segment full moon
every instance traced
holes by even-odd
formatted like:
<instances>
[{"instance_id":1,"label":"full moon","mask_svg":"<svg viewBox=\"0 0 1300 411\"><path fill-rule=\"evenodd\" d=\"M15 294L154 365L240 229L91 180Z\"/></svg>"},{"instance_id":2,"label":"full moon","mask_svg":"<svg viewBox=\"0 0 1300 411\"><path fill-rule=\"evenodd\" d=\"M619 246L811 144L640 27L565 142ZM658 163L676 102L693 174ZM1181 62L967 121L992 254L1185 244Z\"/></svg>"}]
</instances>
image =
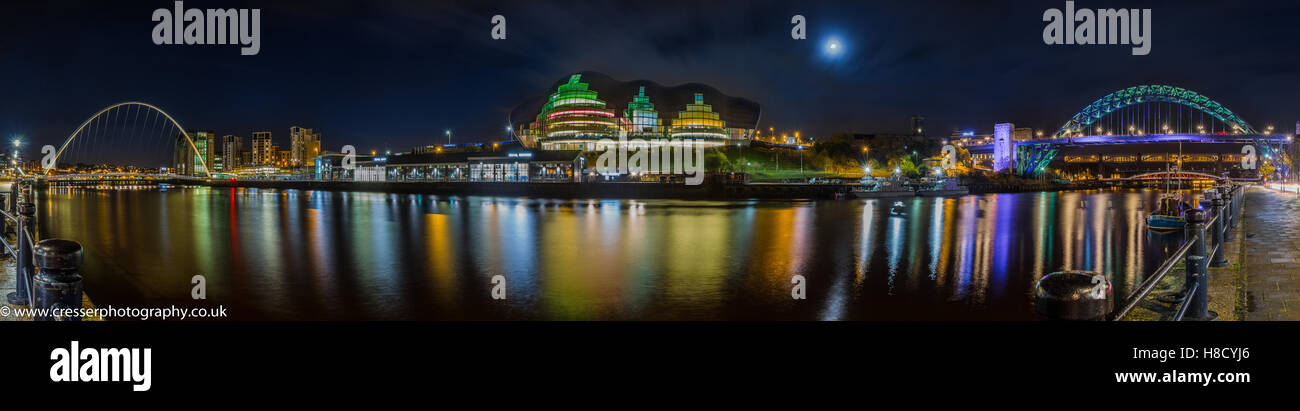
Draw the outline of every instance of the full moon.
<instances>
[{"instance_id":1,"label":"full moon","mask_svg":"<svg viewBox=\"0 0 1300 411\"><path fill-rule=\"evenodd\" d=\"M823 53L828 57L836 57L843 53L843 46L838 38L832 38L827 40L824 44L823 49Z\"/></svg>"}]
</instances>

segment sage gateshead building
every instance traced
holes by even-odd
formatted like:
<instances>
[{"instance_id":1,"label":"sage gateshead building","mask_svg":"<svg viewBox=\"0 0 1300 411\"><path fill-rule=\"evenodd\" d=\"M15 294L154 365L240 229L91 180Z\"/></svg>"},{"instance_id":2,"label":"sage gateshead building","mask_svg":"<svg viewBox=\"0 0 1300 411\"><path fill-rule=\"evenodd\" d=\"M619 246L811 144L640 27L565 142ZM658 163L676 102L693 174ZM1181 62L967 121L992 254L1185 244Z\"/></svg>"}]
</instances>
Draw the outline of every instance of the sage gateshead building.
<instances>
[{"instance_id":1,"label":"sage gateshead building","mask_svg":"<svg viewBox=\"0 0 1300 411\"><path fill-rule=\"evenodd\" d=\"M556 83L550 96L532 98L511 111L510 120L517 137L526 147L544 150L576 150L589 151L596 148L596 142L605 139L617 141L621 136L631 139L678 141L707 146L748 145L758 126L761 111L758 104L749 100L728 96L707 85L696 83L667 87L648 81L621 82L599 73L586 72L572 75ZM610 102L621 104L613 107Z\"/></svg>"}]
</instances>

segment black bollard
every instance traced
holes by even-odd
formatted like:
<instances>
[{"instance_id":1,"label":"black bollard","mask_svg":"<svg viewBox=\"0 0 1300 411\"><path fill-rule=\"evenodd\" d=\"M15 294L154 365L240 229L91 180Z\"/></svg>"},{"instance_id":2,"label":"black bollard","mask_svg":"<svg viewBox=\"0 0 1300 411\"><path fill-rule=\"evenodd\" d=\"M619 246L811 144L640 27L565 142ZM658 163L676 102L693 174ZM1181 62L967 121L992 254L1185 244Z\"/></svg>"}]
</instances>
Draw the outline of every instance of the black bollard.
<instances>
[{"instance_id":1,"label":"black bollard","mask_svg":"<svg viewBox=\"0 0 1300 411\"><path fill-rule=\"evenodd\" d=\"M32 272L32 254L30 232L32 226L35 209L34 205L30 203L19 203L19 211L16 237L17 241L15 245L17 253L15 266L16 290L6 296L8 303L15 305L29 305L29 290Z\"/></svg>"},{"instance_id":2,"label":"black bollard","mask_svg":"<svg viewBox=\"0 0 1300 411\"><path fill-rule=\"evenodd\" d=\"M1113 302L1113 292L1110 281L1101 273L1090 271L1065 271L1048 274L1039 280L1035 288L1035 296L1037 311L1050 320L1085 321L1103 321L1112 310Z\"/></svg>"},{"instance_id":3,"label":"black bollard","mask_svg":"<svg viewBox=\"0 0 1300 411\"><path fill-rule=\"evenodd\" d=\"M1208 233L1204 223L1206 219L1202 210L1194 209L1186 211L1187 230L1191 237L1193 244L1185 258L1186 276L1185 280L1184 293L1188 299L1184 320L1194 320L1211 321L1217 318L1217 313L1208 310L1208 277L1206 249L1206 237ZM1186 290L1191 288L1194 283L1197 287L1195 293L1188 295Z\"/></svg>"},{"instance_id":4,"label":"black bollard","mask_svg":"<svg viewBox=\"0 0 1300 411\"><path fill-rule=\"evenodd\" d=\"M40 242L34 251L35 263L38 268L37 273L33 280L33 309L80 309L82 305L82 298L84 287L82 278L78 271L83 259L83 251L81 245L74 241L58 239L47 239ZM72 313L62 313L54 312L46 316L32 318L36 321L80 321L81 315L66 315Z\"/></svg>"}]
</instances>

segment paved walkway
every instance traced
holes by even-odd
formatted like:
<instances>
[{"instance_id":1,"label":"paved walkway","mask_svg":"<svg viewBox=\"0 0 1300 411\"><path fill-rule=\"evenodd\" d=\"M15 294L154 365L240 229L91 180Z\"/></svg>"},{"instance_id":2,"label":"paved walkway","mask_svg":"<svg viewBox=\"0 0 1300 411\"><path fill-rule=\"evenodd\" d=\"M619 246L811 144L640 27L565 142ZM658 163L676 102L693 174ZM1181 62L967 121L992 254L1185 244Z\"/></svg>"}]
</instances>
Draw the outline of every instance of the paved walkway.
<instances>
[{"instance_id":1,"label":"paved walkway","mask_svg":"<svg viewBox=\"0 0 1300 411\"><path fill-rule=\"evenodd\" d=\"M15 291L17 282L14 275L15 274L14 267L15 263L13 258L8 256L4 256L0 258L0 307L5 307L0 309L0 322L5 321L30 321L31 317L21 317L15 314L16 310L27 307L8 304L6 296L10 293ZM0 248L0 254L4 254L2 246Z\"/></svg>"},{"instance_id":2,"label":"paved walkway","mask_svg":"<svg viewBox=\"0 0 1300 411\"><path fill-rule=\"evenodd\" d=\"M1285 193L1262 187L1252 187L1246 194L1244 226L1246 239L1245 248L1245 319L1253 321L1271 320L1288 321L1300 321L1300 197L1295 192Z\"/></svg>"}]
</instances>

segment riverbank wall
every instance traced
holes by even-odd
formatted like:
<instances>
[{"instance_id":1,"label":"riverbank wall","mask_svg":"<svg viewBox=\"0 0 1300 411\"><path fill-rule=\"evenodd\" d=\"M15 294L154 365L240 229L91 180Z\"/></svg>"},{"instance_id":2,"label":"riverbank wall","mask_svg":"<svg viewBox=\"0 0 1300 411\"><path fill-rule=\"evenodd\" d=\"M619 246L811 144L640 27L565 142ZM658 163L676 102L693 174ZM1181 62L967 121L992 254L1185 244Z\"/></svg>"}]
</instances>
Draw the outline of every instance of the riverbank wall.
<instances>
[{"instance_id":1,"label":"riverbank wall","mask_svg":"<svg viewBox=\"0 0 1300 411\"><path fill-rule=\"evenodd\" d=\"M515 196L555 198L655 198L732 200L739 199L820 199L853 198L848 192L859 186L846 184L797 184L763 183L743 184L711 182L693 186L667 183L606 182L602 183L530 183L508 182L372 182L293 180L213 180L207 184L213 187L229 187L398 193L449 195ZM982 183L966 185L972 194L1007 193L1090 189L1102 189L1116 186L1115 184L1098 182L1062 184L1043 182L1039 183Z\"/></svg>"},{"instance_id":2,"label":"riverbank wall","mask_svg":"<svg viewBox=\"0 0 1300 411\"><path fill-rule=\"evenodd\" d=\"M833 199L839 193L847 193L852 186L821 184L739 184L707 183L693 186L682 184L656 183L526 183L504 182L375 182L288 180L224 180L207 183L213 187L242 187L249 188L348 191L450 195L512 196L558 198L669 198L692 199Z\"/></svg>"}]
</instances>

